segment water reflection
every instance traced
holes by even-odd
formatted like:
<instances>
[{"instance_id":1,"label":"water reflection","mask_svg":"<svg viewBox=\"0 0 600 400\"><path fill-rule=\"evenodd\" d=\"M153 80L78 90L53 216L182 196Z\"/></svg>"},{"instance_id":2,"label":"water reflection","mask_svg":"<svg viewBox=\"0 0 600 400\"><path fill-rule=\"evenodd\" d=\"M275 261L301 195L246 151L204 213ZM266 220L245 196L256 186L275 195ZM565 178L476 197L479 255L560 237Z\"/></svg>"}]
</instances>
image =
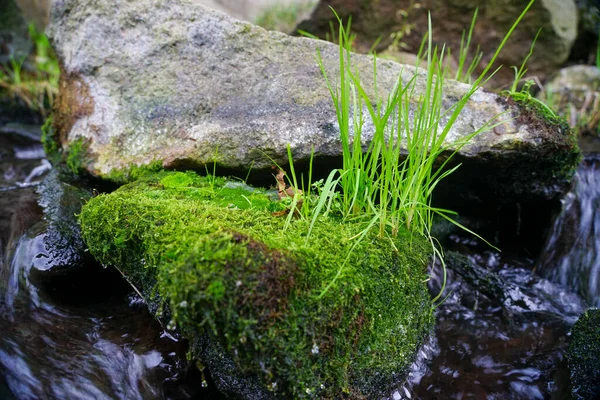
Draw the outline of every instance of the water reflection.
<instances>
[{"instance_id":1,"label":"water reflection","mask_svg":"<svg viewBox=\"0 0 600 400\"><path fill-rule=\"evenodd\" d=\"M45 291L31 282L29 272L44 250L42 244L43 233L37 232L39 228L20 238L16 244L10 264L0 289L0 375L4 376L5 384L17 399L55 398L60 399L143 399L162 398L166 395L163 382L180 379L185 372L185 346L167 335L161 335L162 329L141 303L111 270L105 270L99 267L90 267L88 281L68 283ZM77 288L72 285L87 286Z\"/></svg>"}]
</instances>

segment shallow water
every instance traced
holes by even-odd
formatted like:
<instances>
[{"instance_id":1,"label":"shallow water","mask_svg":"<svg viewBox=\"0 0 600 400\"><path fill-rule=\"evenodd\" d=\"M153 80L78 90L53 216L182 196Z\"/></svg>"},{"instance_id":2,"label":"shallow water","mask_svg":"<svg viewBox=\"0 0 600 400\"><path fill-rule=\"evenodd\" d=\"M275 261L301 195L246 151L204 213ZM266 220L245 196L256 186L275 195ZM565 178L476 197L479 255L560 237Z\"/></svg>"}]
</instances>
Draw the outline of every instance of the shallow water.
<instances>
[{"instance_id":1,"label":"shallow water","mask_svg":"<svg viewBox=\"0 0 600 400\"><path fill-rule=\"evenodd\" d=\"M0 302L0 371L11 393L19 399L59 398L68 399L141 399L162 397L164 379L173 379L183 372L185 348L172 338L162 333L161 328L147 312L144 305L123 285L109 286L111 281L118 282L118 276L109 277L109 272L101 269L90 270L90 281L73 283L88 286L85 298L81 289L67 286L52 288L60 293L47 293L29 280L31 267L45 255L43 243L43 224L37 224L18 240L8 268L10 273L2 283Z\"/></svg>"}]
</instances>

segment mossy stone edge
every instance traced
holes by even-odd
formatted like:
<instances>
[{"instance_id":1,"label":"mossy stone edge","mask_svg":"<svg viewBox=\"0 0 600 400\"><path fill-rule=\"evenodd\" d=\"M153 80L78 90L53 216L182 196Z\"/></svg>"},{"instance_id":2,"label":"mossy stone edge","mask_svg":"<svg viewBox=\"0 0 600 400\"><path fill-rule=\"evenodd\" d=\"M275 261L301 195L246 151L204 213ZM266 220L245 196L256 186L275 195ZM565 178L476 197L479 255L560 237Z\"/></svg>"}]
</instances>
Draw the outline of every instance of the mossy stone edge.
<instances>
[{"instance_id":1,"label":"mossy stone edge","mask_svg":"<svg viewBox=\"0 0 600 400\"><path fill-rule=\"evenodd\" d=\"M105 265L115 265L143 295L155 313L167 312L191 343L191 357L206 356L205 336L213 338L232 359L237 369L246 376L254 376L277 398L371 398L387 394L392 387L401 383L420 346L432 325L432 305L426 289L425 265L431 250L425 240L403 231L395 242L370 235L350 253L350 237L360 231L359 226L328 218L318 221L309 241L305 245L306 222L295 219L287 230L283 229L285 218L273 216L284 207L266 192L220 179L202 177L190 172L153 173L112 193L93 198L84 207L80 216L83 237L93 255ZM318 300L318 295L335 274L348 255L348 261L337 284Z\"/></svg>"}]
</instances>

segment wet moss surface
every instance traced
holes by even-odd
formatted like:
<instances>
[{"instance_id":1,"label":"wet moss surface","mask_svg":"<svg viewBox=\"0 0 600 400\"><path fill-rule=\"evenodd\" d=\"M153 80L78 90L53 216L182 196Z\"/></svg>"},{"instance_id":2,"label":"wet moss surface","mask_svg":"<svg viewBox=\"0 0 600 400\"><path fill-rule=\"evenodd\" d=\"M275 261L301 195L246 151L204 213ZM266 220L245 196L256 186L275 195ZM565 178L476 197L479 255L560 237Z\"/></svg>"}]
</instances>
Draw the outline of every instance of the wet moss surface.
<instances>
[{"instance_id":1,"label":"wet moss surface","mask_svg":"<svg viewBox=\"0 0 600 400\"><path fill-rule=\"evenodd\" d=\"M596 399L600 398L600 309L590 309L581 315L579 319L572 329L572 338L566 355L568 367L570 372L571 393L572 399Z\"/></svg>"},{"instance_id":2,"label":"wet moss surface","mask_svg":"<svg viewBox=\"0 0 600 400\"><path fill-rule=\"evenodd\" d=\"M93 255L104 264L116 266L144 295L150 303L164 302L156 310L168 310L177 326L193 342L198 335L209 335L222 347L242 373L254 375L277 398L370 398L381 395L400 382L432 324L432 309L425 285L425 264L431 251L425 241L406 232L393 242L370 235L352 252L350 238L362 229L359 225L326 218L317 223L310 239L306 242L307 222L296 219L284 230L285 218L273 214L286 208L266 192L218 178L204 178L192 173L161 173L149 175L112 193L93 198L84 207L80 216L83 236ZM335 275L349 253L348 260L338 281L322 298L317 297ZM202 352L192 345L191 356L198 356Z\"/></svg>"}]
</instances>

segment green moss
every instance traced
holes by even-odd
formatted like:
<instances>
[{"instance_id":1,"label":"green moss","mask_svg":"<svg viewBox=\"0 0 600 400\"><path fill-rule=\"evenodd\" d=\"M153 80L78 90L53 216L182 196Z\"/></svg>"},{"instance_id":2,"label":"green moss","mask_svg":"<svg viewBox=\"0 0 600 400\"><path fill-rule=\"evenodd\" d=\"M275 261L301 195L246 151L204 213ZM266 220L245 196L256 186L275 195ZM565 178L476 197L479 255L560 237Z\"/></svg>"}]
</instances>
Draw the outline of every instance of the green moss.
<instances>
[{"instance_id":1,"label":"green moss","mask_svg":"<svg viewBox=\"0 0 600 400\"><path fill-rule=\"evenodd\" d=\"M550 123L550 124L558 126L562 131L570 131L570 128L565 118L558 115L547 105L542 101L532 96L528 91L512 92L505 91L504 94L511 97L516 102L526 109L535 113L540 118Z\"/></svg>"},{"instance_id":2,"label":"green moss","mask_svg":"<svg viewBox=\"0 0 600 400\"><path fill-rule=\"evenodd\" d=\"M522 106L525 112L518 118L524 120L537 131L540 131L535 133L541 136L545 135L545 140L550 144L554 143L554 147L549 145L547 146L552 153L541 155L540 159L547 158L550 162L551 169L544 166L538 171L541 176L548 175L548 184L550 185L558 179L570 180L573 176L582 159L582 154L578 144L577 133L571 129L565 118L557 114L546 104L542 101L534 97L527 91L522 91L518 92L503 92L509 97L517 103Z\"/></svg>"},{"instance_id":3,"label":"green moss","mask_svg":"<svg viewBox=\"0 0 600 400\"><path fill-rule=\"evenodd\" d=\"M87 158L87 154L88 146L87 142L82 138L78 138L70 143L66 153L66 157L65 161L67 166L73 173L77 174L85 169L84 166L86 162Z\"/></svg>"},{"instance_id":4,"label":"green moss","mask_svg":"<svg viewBox=\"0 0 600 400\"><path fill-rule=\"evenodd\" d=\"M42 133L41 140L45 152L48 158L52 163L56 164L60 162L61 158L60 145L56 136L55 131L53 127L53 120L52 115L46 119L44 124L41 129L42 129Z\"/></svg>"},{"instance_id":5,"label":"green moss","mask_svg":"<svg viewBox=\"0 0 600 400\"><path fill-rule=\"evenodd\" d=\"M93 198L83 209L80 218L83 236L93 255L106 265L115 265L146 294L157 293L159 298L167 301L174 320L186 336L192 339L200 333L208 333L222 345L243 373L256 374L262 383L282 398L337 398L348 392L351 396L374 398L405 373L432 322L431 303L425 287L425 264L431 250L423 239L402 232L394 243L371 234L352 252L337 284L319 299L318 295L336 274L354 242L348 240L362 229L359 225L323 218L316 225L309 241L305 243L307 222L295 219L287 230L283 230L285 217L275 217L271 211L284 209L269 193L217 178L203 178L191 173L163 173L149 175L110 194ZM192 347L191 354L197 357L201 350Z\"/></svg>"},{"instance_id":6,"label":"green moss","mask_svg":"<svg viewBox=\"0 0 600 400\"><path fill-rule=\"evenodd\" d=\"M570 373L571 391L573 399L596 399L600 397L600 309L590 309L582 314L572 330L572 338L566 356Z\"/></svg>"},{"instance_id":7,"label":"green moss","mask_svg":"<svg viewBox=\"0 0 600 400\"><path fill-rule=\"evenodd\" d=\"M154 161L150 163L143 165L132 165L127 169L122 170L116 169L112 169L104 178L120 185L126 184L132 182L149 174L152 174L163 170L162 161Z\"/></svg>"}]
</instances>

